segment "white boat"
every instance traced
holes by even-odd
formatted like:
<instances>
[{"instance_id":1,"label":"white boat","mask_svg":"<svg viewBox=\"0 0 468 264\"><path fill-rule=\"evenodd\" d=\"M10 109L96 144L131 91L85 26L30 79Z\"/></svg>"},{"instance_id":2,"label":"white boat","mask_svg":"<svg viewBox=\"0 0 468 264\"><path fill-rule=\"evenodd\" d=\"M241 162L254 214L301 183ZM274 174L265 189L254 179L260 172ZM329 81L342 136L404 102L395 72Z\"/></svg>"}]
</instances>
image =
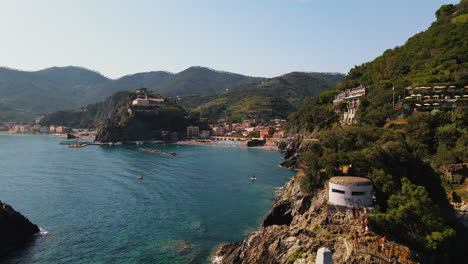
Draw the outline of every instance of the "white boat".
<instances>
[{"instance_id":1,"label":"white boat","mask_svg":"<svg viewBox=\"0 0 468 264\"><path fill-rule=\"evenodd\" d=\"M251 176L250 179L251 181L255 181L256 179L256 177L255 176Z\"/></svg>"}]
</instances>

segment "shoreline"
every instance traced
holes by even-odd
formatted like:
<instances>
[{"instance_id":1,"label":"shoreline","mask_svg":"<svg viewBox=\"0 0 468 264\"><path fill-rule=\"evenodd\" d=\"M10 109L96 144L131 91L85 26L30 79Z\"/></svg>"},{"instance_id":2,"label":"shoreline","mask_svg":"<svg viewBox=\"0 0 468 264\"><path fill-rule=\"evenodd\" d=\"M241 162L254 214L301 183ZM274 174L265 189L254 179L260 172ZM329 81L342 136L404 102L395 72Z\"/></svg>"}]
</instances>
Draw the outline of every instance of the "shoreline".
<instances>
[{"instance_id":1,"label":"shoreline","mask_svg":"<svg viewBox=\"0 0 468 264\"><path fill-rule=\"evenodd\" d=\"M279 151L279 148L275 145L268 145L252 147L248 147L246 142L244 142L237 144L221 144L213 143L212 141L208 142L201 142L193 140L185 140L181 141L177 141L172 144L181 145L185 145L202 146L206 146L225 147L244 148L255 149L259 149L271 151Z\"/></svg>"},{"instance_id":2,"label":"shoreline","mask_svg":"<svg viewBox=\"0 0 468 264\"><path fill-rule=\"evenodd\" d=\"M0 132L0 135L10 135L29 136L42 136L59 137L67 137L67 133L17 133L3 132L4 131ZM79 136L79 138L84 139L93 139L94 141L95 136Z\"/></svg>"},{"instance_id":3,"label":"shoreline","mask_svg":"<svg viewBox=\"0 0 468 264\"><path fill-rule=\"evenodd\" d=\"M203 146L226 147L243 148L254 149L258 149L270 151L280 151L277 145L269 145L250 147L247 146L247 141L235 141L239 144L229 144L215 143L212 141L208 141L204 142L193 140L181 140L173 142L155 141L143 141L143 144L165 144L170 143L168 144L182 145ZM23 133L18 133L0 132L0 136L2 135L37 136L64 137L68 134L45 134ZM97 142L93 141L90 145L107 145L110 143L105 143ZM129 142L123 145L139 145L135 142ZM94 139L94 136L81 137L84 139Z\"/></svg>"}]
</instances>

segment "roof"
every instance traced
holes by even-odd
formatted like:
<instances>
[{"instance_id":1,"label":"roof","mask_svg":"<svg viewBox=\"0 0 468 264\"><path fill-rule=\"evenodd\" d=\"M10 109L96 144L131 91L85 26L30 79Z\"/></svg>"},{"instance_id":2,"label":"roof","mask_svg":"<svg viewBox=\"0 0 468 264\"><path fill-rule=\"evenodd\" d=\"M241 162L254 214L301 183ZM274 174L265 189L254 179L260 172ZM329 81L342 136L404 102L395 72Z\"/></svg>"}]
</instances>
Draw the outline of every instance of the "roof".
<instances>
[{"instance_id":1,"label":"roof","mask_svg":"<svg viewBox=\"0 0 468 264\"><path fill-rule=\"evenodd\" d=\"M332 177L330 180L331 183L342 185L352 185L356 186L361 185L372 185L372 183L369 179L361 177L347 176L335 176L337 177Z\"/></svg>"}]
</instances>

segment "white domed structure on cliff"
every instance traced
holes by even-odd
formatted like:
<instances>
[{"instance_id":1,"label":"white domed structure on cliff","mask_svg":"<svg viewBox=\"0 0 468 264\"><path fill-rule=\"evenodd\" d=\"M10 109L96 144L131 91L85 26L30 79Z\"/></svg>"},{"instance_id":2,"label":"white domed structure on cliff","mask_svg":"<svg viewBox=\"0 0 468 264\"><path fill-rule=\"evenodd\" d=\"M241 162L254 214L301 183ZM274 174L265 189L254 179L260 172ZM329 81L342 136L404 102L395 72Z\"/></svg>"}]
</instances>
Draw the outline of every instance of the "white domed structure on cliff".
<instances>
[{"instance_id":1,"label":"white domed structure on cliff","mask_svg":"<svg viewBox=\"0 0 468 264\"><path fill-rule=\"evenodd\" d=\"M373 203L372 199L373 195L373 184L369 179L361 177L347 176L338 176L336 177L332 177L329 182L329 203L331 204L345 206L365 206L370 207Z\"/></svg>"}]
</instances>

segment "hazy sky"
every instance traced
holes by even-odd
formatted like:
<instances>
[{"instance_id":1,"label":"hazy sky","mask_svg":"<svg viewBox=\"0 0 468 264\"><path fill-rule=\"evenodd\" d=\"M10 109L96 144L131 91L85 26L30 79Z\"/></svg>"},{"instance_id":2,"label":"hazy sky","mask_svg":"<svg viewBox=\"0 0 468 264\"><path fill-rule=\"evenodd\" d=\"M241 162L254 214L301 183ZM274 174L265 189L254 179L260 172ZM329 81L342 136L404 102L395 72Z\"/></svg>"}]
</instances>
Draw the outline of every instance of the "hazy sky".
<instances>
[{"instance_id":1,"label":"hazy sky","mask_svg":"<svg viewBox=\"0 0 468 264\"><path fill-rule=\"evenodd\" d=\"M76 65L96 70L109 77L114 78L137 72L159 70L177 72L194 65L198 65L250 75L271 77L294 71L326 71L347 73L351 67L373 59L387 49L403 44L411 36L426 29L435 19L434 12L443 4L460 2L452 0L192 0L32 0L0 0L0 65L25 70L38 70L46 67Z\"/></svg>"}]
</instances>

